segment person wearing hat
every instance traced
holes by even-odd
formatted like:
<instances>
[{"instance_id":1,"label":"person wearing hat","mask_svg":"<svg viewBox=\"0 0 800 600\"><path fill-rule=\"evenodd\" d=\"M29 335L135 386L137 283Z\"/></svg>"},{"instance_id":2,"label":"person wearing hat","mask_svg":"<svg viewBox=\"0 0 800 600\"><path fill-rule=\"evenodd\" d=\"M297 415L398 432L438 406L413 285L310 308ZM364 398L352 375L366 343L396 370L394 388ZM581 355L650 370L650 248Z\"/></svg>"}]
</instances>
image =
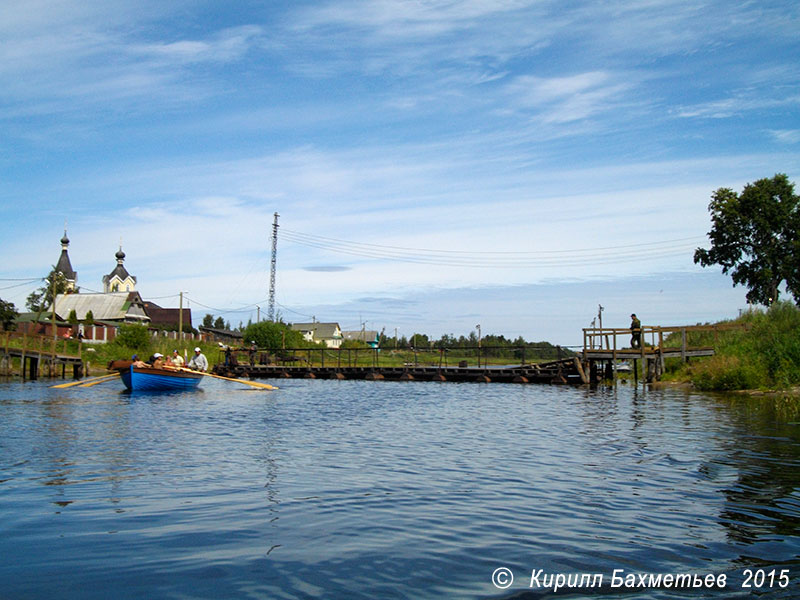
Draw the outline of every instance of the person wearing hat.
<instances>
[{"instance_id":1,"label":"person wearing hat","mask_svg":"<svg viewBox=\"0 0 800 600\"><path fill-rule=\"evenodd\" d=\"M641 348L641 324L640 320L636 316L636 314L631 314L631 319L632 319L630 327L632 335L631 340L631 348Z\"/></svg>"},{"instance_id":2,"label":"person wearing hat","mask_svg":"<svg viewBox=\"0 0 800 600\"><path fill-rule=\"evenodd\" d=\"M157 368L163 368L164 364L163 355L157 352L150 357L149 362L152 367Z\"/></svg>"},{"instance_id":3,"label":"person wearing hat","mask_svg":"<svg viewBox=\"0 0 800 600\"><path fill-rule=\"evenodd\" d=\"M171 365L174 367L180 368L184 366L185 362L183 358L179 353L177 349L175 349L171 358Z\"/></svg>"},{"instance_id":4,"label":"person wearing hat","mask_svg":"<svg viewBox=\"0 0 800 600\"><path fill-rule=\"evenodd\" d=\"M187 367L203 372L207 371L208 367L208 361L204 354L201 351L200 347L194 347L195 355L189 362Z\"/></svg>"}]
</instances>

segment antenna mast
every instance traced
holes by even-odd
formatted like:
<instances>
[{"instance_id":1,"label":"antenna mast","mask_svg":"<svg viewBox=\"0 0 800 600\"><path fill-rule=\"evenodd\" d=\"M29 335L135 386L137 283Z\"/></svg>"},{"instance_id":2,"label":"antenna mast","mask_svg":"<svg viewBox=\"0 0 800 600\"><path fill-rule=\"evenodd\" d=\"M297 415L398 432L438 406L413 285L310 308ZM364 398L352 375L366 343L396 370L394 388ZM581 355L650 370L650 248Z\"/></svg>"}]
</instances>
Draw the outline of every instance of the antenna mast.
<instances>
[{"instance_id":1,"label":"antenna mast","mask_svg":"<svg viewBox=\"0 0 800 600\"><path fill-rule=\"evenodd\" d=\"M279 215L276 211L274 215L272 239L271 260L269 296L268 311L268 320L274 322L275 318L275 298L276 276L277 248L278 219Z\"/></svg>"}]
</instances>

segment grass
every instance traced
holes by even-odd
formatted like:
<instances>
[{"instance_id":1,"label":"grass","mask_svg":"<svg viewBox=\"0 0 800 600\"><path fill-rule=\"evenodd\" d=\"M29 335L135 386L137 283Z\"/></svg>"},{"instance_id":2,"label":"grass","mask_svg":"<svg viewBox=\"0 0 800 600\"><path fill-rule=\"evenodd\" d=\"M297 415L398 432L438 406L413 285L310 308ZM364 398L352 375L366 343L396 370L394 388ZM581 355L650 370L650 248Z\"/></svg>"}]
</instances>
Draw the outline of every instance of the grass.
<instances>
[{"instance_id":1,"label":"grass","mask_svg":"<svg viewBox=\"0 0 800 600\"><path fill-rule=\"evenodd\" d=\"M717 332L716 336L712 332L693 333L688 342L691 346L714 346L716 356L683 364L674 362L668 365L668 376L664 378L675 381L689 381L699 390L787 390L800 385L800 308L789 302L777 302L767 310L750 310L731 323L743 327Z\"/></svg>"}]
</instances>

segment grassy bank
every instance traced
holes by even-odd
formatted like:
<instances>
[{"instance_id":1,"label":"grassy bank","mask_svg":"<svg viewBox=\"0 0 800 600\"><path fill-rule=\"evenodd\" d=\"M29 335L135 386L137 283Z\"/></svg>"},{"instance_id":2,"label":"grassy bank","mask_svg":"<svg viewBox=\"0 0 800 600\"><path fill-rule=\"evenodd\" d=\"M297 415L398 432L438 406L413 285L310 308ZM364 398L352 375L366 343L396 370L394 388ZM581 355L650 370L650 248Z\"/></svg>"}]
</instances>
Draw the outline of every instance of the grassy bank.
<instances>
[{"instance_id":1,"label":"grassy bank","mask_svg":"<svg viewBox=\"0 0 800 600\"><path fill-rule=\"evenodd\" d=\"M218 345L194 341L186 341L182 343L164 338L155 338L145 345L129 345L124 343L92 344L83 344L83 358L90 363L90 370L92 375L99 375L106 372L106 367L110 361L120 359L130 359L133 354L137 354L141 359L146 360L155 352L159 352L165 356L171 356L173 351L177 349L181 355L191 359L194 347L199 346L212 364L217 360Z\"/></svg>"},{"instance_id":2,"label":"grassy bank","mask_svg":"<svg viewBox=\"0 0 800 600\"><path fill-rule=\"evenodd\" d=\"M665 380L690 382L699 390L788 390L800 386L800 309L790 302L777 302L767 310L751 310L730 323L742 326L715 333L695 333L690 336L689 346L713 346L717 352L715 356L683 364L678 361L668 363Z\"/></svg>"}]
</instances>

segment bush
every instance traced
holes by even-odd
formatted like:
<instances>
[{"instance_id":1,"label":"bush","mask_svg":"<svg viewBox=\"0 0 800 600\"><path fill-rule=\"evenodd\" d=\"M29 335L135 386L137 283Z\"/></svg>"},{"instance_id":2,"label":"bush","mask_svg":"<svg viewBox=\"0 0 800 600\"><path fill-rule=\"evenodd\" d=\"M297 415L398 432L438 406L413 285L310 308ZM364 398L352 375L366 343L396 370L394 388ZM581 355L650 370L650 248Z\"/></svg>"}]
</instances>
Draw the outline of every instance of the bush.
<instances>
[{"instance_id":1,"label":"bush","mask_svg":"<svg viewBox=\"0 0 800 600\"><path fill-rule=\"evenodd\" d=\"M146 353L150 347L151 339L147 326L136 324L124 324L120 326L119 330L112 344L140 353Z\"/></svg>"},{"instance_id":2,"label":"bush","mask_svg":"<svg viewBox=\"0 0 800 600\"><path fill-rule=\"evenodd\" d=\"M746 325L747 329L734 329L719 333L717 340L711 339L708 333L692 334L689 345L710 345L715 347L716 355L709 359L690 364L683 371L700 390L726 390L768 388L787 388L800 383L800 308L789 302L776 302L767 311L751 310L741 316L735 323Z\"/></svg>"},{"instance_id":3,"label":"bush","mask_svg":"<svg viewBox=\"0 0 800 600\"><path fill-rule=\"evenodd\" d=\"M255 324L248 325L243 334L243 345L248 346L254 341L259 349L266 349L272 351L276 351L282 348L296 348L305 346L301 333L290 329L285 323L267 321L263 321Z\"/></svg>"},{"instance_id":4,"label":"bush","mask_svg":"<svg viewBox=\"0 0 800 600\"><path fill-rule=\"evenodd\" d=\"M724 391L760 388L763 384L759 367L752 363L743 363L738 357L717 355L709 359L689 366L689 374L692 382L699 390L719 390Z\"/></svg>"}]
</instances>

